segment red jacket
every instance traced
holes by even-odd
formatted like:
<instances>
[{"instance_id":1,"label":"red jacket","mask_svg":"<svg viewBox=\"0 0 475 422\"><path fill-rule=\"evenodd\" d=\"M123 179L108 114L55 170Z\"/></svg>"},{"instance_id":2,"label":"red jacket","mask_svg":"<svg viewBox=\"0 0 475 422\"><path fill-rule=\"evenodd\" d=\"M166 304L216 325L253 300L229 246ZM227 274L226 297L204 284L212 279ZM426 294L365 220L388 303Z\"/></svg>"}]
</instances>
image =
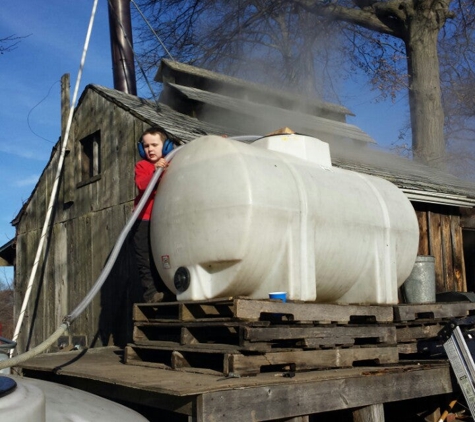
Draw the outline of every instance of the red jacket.
<instances>
[{"instance_id":1,"label":"red jacket","mask_svg":"<svg viewBox=\"0 0 475 422\"><path fill-rule=\"evenodd\" d=\"M146 160L140 160L135 166L135 183L138 189L138 193L134 201L134 210L137 205L142 197L144 192L153 176L155 170L155 166L150 162ZM156 187L155 187L148 199L144 207L138 217L138 219L143 220L150 220L155 196L156 192Z\"/></svg>"}]
</instances>

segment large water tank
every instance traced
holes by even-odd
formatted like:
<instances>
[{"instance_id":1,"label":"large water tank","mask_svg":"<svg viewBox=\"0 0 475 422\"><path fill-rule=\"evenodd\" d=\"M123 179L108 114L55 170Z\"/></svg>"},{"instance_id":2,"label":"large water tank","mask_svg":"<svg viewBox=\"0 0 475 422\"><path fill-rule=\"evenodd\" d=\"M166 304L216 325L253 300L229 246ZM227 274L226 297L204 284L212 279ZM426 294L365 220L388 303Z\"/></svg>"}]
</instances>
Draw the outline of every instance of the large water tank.
<instances>
[{"instance_id":1,"label":"large water tank","mask_svg":"<svg viewBox=\"0 0 475 422\"><path fill-rule=\"evenodd\" d=\"M297 135L281 135L264 138L250 144L215 136L201 137L178 151L160 183L152 215L151 234L152 251L158 271L169 288L177 293L178 300L198 300L242 295L254 298L267 298L270 291L286 291L289 299L321 302L391 304L398 302L397 290L411 272L417 255L419 234L417 219L411 203L397 187L386 180L333 167L328 144L314 138Z\"/></svg>"},{"instance_id":2,"label":"large water tank","mask_svg":"<svg viewBox=\"0 0 475 422\"><path fill-rule=\"evenodd\" d=\"M66 421L83 422L147 422L146 418L129 408L98 396L75 388L51 382L30 378L10 375L8 376L0 376L0 417L1 421L24 422L62 422Z\"/></svg>"}]
</instances>

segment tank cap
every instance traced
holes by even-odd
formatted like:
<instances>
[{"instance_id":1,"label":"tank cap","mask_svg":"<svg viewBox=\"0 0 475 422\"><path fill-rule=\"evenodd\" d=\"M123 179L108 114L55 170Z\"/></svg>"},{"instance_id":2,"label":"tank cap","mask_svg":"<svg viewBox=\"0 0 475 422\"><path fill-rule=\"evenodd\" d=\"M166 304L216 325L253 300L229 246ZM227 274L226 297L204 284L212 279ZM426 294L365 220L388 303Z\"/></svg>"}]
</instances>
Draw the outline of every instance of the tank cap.
<instances>
[{"instance_id":1,"label":"tank cap","mask_svg":"<svg viewBox=\"0 0 475 422\"><path fill-rule=\"evenodd\" d=\"M182 293L184 292L189 288L191 279L190 273L187 267L179 267L175 273L174 278L174 285L178 293Z\"/></svg>"},{"instance_id":2,"label":"tank cap","mask_svg":"<svg viewBox=\"0 0 475 422\"><path fill-rule=\"evenodd\" d=\"M16 381L11 378L5 376L1 376L0 379L0 397L6 396L7 395L11 393L15 389L17 385Z\"/></svg>"}]
</instances>

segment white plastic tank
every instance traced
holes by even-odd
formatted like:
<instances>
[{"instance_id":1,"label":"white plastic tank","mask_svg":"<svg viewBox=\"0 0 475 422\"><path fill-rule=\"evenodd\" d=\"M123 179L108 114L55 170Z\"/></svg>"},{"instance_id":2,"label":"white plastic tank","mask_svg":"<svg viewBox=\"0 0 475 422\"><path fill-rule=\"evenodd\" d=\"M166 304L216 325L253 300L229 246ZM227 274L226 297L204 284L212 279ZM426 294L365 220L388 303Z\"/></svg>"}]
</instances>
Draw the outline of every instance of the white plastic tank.
<instances>
[{"instance_id":1,"label":"white plastic tank","mask_svg":"<svg viewBox=\"0 0 475 422\"><path fill-rule=\"evenodd\" d=\"M286 291L289 300L346 303L393 304L398 302L397 290L411 272L417 255L419 235L417 219L411 203L397 187L386 180L333 167L328 144L314 138L298 135L280 135L260 139L251 145L217 136L209 136L196 139L177 153L159 185L152 216L151 237L153 256L159 272L168 287L177 293L178 300L198 300L242 295L254 298L266 298L271 291Z\"/></svg>"},{"instance_id":2,"label":"white plastic tank","mask_svg":"<svg viewBox=\"0 0 475 422\"><path fill-rule=\"evenodd\" d=\"M66 421L83 422L144 422L148 420L138 413L122 405L81 390L55 383L29 378L8 375L10 376L0 376L0 419L4 421L25 422L62 422Z\"/></svg>"}]
</instances>

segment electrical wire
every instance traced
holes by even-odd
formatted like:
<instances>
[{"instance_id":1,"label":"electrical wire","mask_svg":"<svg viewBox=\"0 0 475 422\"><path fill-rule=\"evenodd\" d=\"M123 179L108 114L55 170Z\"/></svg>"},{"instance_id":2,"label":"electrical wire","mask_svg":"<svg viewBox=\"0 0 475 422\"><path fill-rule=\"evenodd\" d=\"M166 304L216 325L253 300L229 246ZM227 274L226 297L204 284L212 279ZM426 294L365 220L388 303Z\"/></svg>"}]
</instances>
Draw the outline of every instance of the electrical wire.
<instances>
[{"instance_id":1,"label":"electrical wire","mask_svg":"<svg viewBox=\"0 0 475 422\"><path fill-rule=\"evenodd\" d=\"M31 132L38 137L50 143L54 144L54 142L40 135L33 130L30 123L30 116L33 111L37 107L44 101L48 98L50 94L52 89L59 81L55 81L51 86L48 91L47 95L37 103L34 107L29 110L27 117L27 124Z\"/></svg>"},{"instance_id":2,"label":"electrical wire","mask_svg":"<svg viewBox=\"0 0 475 422\"><path fill-rule=\"evenodd\" d=\"M74 92L73 97L72 106L71 106L64 137L62 141L58 165L52 189L49 203L36 255L31 272L22 305L14 332L13 341L17 339L21 328L28 304L37 271L47 236L53 209L55 202L62 170L73 117L74 107L78 93L81 78L93 25L97 8L98 0L94 0L92 11L87 32ZM13 355L14 349L11 349L10 356Z\"/></svg>"},{"instance_id":3,"label":"electrical wire","mask_svg":"<svg viewBox=\"0 0 475 422\"><path fill-rule=\"evenodd\" d=\"M135 7L145 22L148 26L159 42L165 51L172 61L175 61L174 57L171 54L162 41L158 35L152 27L134 0L131 0L131 2Z\"/></svg>"}]
</instances>

